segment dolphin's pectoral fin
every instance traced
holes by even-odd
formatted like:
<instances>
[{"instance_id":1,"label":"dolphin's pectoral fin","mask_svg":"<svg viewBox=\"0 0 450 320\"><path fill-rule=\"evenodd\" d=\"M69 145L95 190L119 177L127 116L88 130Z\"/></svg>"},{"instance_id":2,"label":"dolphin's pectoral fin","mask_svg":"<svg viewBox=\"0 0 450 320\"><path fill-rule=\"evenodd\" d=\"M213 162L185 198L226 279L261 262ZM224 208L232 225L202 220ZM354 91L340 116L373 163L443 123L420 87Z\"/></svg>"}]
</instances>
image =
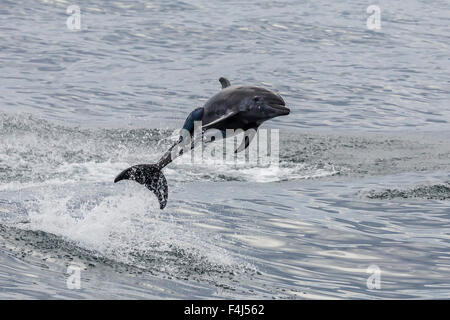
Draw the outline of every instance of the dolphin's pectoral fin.
<instances>
[{"instance_id":1,"label":"dolphin's pectoral fin","mask_svg":"<svg viewBox=\"0 0 450 320\"><path fill-rule=\"evenodd\" d=\"M228 119L233 116L239 113L237 112L239 111L233 111L226 114L215 120L203 126L202 125L202 130L204 131L209 129L213 127L217 124L224 121L224 120Z\"/></svg>"},{"instance_id":2,"label":"dolphin's pectoral fin","mask_svg":"<svg viewBox=\"0 0 450 320\"><path fill-rule=\"evenodd\" d=\"M255 136L257 131L253 128L249 129L244 133L244 138L240 145L235 151L235 154L244 150L248 147Z\"/></svg>"},{"instance_id":3,"label":"dolphin's pectoral fin","mask_svg":"<svg viewBox=\"0 0 450 320\"><path fill-rule=\"evenodd\" d=\"M226 88L230 86L231 86L231 84L229 80L223 77L222 76L219 80L222 86L222 89Z\"/></svg>"},{"instance_id":4,"label":"dolphin's pectoral fin","mask_svg":"<svg viewBox=\"0 0 450 320\"><path fill-rule=\"evenodd\" d=\"M144 185L156 195L158 199L160 205L160 209L164 209L167 203L168 195L168 187L167 182L165 177L157 165L142 164L133 166L123 171L116 177L114 181L115 183L122 180L133 180L139 183Z\"/></svg>"}]
</instances>

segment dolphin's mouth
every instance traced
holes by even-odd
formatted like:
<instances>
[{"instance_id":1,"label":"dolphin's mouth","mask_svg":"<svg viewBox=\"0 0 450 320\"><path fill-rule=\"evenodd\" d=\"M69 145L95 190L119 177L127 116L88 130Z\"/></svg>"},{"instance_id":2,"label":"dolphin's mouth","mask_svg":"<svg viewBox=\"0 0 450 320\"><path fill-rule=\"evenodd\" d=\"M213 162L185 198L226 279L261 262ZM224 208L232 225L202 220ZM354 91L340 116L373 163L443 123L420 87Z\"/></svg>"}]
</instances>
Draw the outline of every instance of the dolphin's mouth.
<instances>
[{"instance_id":1,"label":"dolphin's mouth","mask_svg":"<svg viewBox=\"0 0 450 320\"><path fill-rule=\"evenodd\" d=\"M286 115L290 114L290 109L288 108L283 104L270 104L269 106L272 110L273 108L275 112L280 114L281 115Z\"/></svg>"}]
</instances>

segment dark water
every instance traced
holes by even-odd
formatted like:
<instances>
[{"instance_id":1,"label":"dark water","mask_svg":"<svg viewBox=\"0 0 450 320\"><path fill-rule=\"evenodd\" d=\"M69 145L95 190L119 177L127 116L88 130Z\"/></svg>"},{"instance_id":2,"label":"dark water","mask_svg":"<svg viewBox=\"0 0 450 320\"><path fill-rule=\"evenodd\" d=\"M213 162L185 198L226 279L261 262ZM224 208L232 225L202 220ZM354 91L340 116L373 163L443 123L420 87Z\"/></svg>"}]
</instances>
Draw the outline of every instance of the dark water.
<instances>
[{"instance_id":1,"label":"dark water","mask_svg":"<svg viewBox=\"0 0 450 320\"><path fill-rule=\"evenodd\" d=\"M366 29L367 1L322 4L312 1L189 1L121 1L77 1L81 11L81 32L69 31L66 26L68 2L50 1L1 2L0 13L0 298L242 298L282 299L325 298L450 298L450 198L449 19L448 2L439 1L380 2L382 29L376 32ZM218 78L226 75L233 83L260 84L281 93L293 113L268 122L265 127L280 128L280 163L278 167L240 166L209 161L194 165L179 159L165 169L170 191L167 209L160 211L156 198L140 185L132 183L111 183L117 173L132 164L156 161L170 144L171 129L180 125L188 113L220 89ZM81 289L69 289L66 284L69 265L81 267ZM368 267L374 265L381 271L380 289L367 288Z\"/></svg>"}]
</instances>

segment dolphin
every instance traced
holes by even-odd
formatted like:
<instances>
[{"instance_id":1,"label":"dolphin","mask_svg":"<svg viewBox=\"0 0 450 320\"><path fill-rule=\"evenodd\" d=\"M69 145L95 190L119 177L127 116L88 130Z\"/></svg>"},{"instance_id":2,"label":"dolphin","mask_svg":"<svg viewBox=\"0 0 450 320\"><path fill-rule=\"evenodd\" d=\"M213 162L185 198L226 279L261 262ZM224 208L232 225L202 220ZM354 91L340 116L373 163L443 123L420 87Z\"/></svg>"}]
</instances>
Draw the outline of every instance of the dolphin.
<instances>
[{"instance_id":1,"label":"dolphin","mask_svg":"<svg viewBox=\"0 0 450 320\"><path fill-rule=\"evenodd\" d=\"M218 80L222 86L222 90L207 101L204 106L193 110L186 119L182 129L192 138L194 134L194 121L201 121L202 125L201 130L203 136L209 128L219 130L225 138L226 129L242 130L246 133L242 142L235 152L240 152L248 147L258 128L263 122L279 116L288 115L290 112L281 96L274 92L261 87L232 85L228 79L222 77ZM179 156L183 155L183 149L173 153L173 149L185 143L185 136L181 135L176 143L172 145L156 164L145 164L135 165L122 171L115 179L114 183L124 180L132 180L144 185L156 195L160 205L160 209L164 209L167 203L168 195L168 187L166 179L161 170ZM199 140L192 139L191 150Z\"/></svg>"}]
</instances>

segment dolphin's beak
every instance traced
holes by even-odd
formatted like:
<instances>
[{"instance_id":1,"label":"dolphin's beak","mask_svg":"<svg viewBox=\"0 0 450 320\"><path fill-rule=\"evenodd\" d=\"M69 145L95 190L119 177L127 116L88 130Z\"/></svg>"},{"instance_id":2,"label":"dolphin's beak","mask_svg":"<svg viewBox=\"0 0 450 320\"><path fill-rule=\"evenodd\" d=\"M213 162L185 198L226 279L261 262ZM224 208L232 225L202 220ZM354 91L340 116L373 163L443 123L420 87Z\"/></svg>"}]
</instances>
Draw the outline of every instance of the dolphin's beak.
<instances>
[{"instance_id":1,"label":"dolphin's beak","mask_svg":"<svg viewBox=\"0 0 450 320\"><path fill-rule=\"evenodd\" d=\"M281 96L277 94L273 93L271 97L267 99L268 101L268 105L270 109L275 115L276 116L288 115L290 113L290 109L285 106L285 102Z\"/></svg>"},{"instance_id":2,"label":"dolphin's beak","mask_svg":"<svg viewBox=\"0 0 450 320\"><path fill-rule=\"evenodd\" d=\"M290 113L290 109L288 108L283 104L270 104L269 107L276 113L281 116L282 115L289 115Z\"/></svg>"}]
</instances>

